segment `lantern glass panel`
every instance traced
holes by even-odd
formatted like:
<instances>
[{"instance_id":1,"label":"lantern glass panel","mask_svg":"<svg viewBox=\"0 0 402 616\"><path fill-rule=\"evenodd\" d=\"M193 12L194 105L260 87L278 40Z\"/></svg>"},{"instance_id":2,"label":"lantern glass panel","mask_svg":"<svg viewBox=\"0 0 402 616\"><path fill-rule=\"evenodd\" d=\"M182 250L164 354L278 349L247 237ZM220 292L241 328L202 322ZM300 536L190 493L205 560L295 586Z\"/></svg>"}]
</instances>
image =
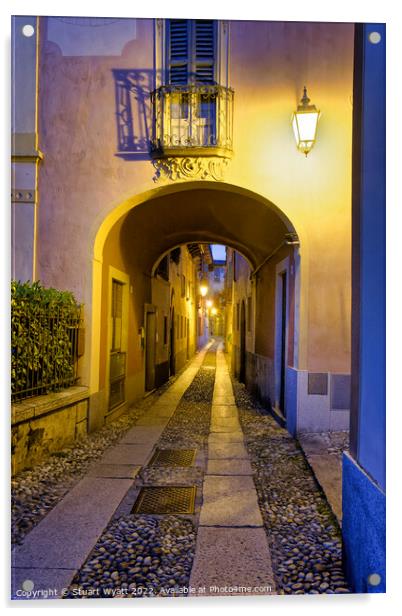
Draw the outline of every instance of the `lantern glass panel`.
<instances>
[{"instance_id":1,"label":"lantern glass panel","mask_svg":"<svg viewBox=\"0 0 402 616\"><path fill-rule=\"evenodd\" d=\"M305 142L312 142L315 140L316 130L318 120L319 112L296 113L299 137L299 140Z\"/></svg>"}]
</instances>

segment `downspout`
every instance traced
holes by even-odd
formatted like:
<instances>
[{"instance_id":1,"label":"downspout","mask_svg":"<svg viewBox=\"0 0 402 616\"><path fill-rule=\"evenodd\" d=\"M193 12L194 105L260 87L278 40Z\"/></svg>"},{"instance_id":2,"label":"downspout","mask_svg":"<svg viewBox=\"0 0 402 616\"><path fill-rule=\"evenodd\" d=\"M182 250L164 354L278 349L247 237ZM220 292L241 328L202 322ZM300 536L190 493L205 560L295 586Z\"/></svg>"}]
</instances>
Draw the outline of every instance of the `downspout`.
<instances>
[{"instance_id":1,"label":"downspout","mask_svg":"<svg viewBox=\"0 0 402 616\"><path fill-rule=\"evenodd\" d=\"M287 233L281 243L250 273L250 279L254 278L262 267L284 246L299 246L300 244L299 240L296 233Z\"/></svg>"}]
</instances>

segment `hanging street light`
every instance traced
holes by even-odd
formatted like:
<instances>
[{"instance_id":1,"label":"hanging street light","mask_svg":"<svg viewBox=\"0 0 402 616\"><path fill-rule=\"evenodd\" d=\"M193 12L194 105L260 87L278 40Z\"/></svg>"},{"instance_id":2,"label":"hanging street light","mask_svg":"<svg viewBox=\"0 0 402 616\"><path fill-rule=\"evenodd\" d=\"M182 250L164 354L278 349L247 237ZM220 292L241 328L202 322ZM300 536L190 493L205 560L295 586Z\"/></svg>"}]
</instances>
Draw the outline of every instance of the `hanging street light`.
<instances>
[{"instance_id":1,"label":"hanging street light","mask_svg":"<svg viewBox=\"0 0 402 616\"><path fill-rule=\"evenodd\" d=\"M307 90L305 85L303 96L296 110L293 114L292 123L297 146L297 148L307 156L314 144L316 139L317 125L320 114L315 105L309 104L310 100L307 95Z\"/></svg>"},{"instance_id":2,"label":"hanging street light","mask_svg":"<svg viewBox=\"0 0 402 616\"><path fill-rule=\"evenodd\" d=\"M202 297L205 297L207 295L208 291L208 286L203 282L201 282L199 290Z\"/></svg>"}]
</instances>

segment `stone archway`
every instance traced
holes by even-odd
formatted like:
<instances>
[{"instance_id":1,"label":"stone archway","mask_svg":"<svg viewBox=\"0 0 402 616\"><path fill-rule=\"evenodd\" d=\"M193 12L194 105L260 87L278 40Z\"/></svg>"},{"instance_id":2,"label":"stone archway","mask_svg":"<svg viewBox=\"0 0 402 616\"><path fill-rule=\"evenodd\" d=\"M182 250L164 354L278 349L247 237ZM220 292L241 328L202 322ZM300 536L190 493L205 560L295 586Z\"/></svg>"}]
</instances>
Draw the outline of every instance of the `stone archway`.
<instances>
[{"instance_id":1,"label":"stone archway","mask_svg":"<svg viewBox=\"0 0 402 616\"><path fill-rule=\"evenodd\" d=\"M230 246L244 257L250 268L256 275L278 249L289 244L297 237L294 226L279 208L266 199L250 191L230 185L206 182L189 182L182 184L166 186L128 200L110 213L99 228L94 245L91 339L91 392L94 397L102 388L102 338L107 323L104 310L105 270L113 263L120 269L130 274L130 280L135 280L137 285L132 296L132 301L138 301L137 313L141 313L140 303L151 303L149 288L154 266L160 257L181 244L196 242L218 243ZM142 323L136 321L130 331L141 330ZM242 351L245 357L246 343L244 340ZM296 343L300 344L300 334ZM301 355L298 349L295 355Z\"/></svg>"}]
</instances>

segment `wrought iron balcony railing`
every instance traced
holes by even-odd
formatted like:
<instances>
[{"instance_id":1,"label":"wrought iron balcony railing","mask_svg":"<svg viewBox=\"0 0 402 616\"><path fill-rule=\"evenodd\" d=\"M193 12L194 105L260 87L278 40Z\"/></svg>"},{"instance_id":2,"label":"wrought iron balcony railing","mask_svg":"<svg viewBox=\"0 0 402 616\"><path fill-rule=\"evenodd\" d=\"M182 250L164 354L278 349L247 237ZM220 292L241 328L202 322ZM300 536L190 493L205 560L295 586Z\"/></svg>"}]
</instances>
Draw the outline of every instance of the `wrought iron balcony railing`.
<instances>
[{"instance_id":1,"label":"wrought iron balcony railing","mask_svg":"<svg viewBox=\"0 0 402 616\"><path fill-rule=\"evenodd\" d=\"M229 88L217 85L167 85L157 88L151 95L153 107L153 127L151 143L151 154L155 157L184 156L216 156L226 158L231 158L233 151L233 104L234 92Z\"/></svg>"}]
</instances>

